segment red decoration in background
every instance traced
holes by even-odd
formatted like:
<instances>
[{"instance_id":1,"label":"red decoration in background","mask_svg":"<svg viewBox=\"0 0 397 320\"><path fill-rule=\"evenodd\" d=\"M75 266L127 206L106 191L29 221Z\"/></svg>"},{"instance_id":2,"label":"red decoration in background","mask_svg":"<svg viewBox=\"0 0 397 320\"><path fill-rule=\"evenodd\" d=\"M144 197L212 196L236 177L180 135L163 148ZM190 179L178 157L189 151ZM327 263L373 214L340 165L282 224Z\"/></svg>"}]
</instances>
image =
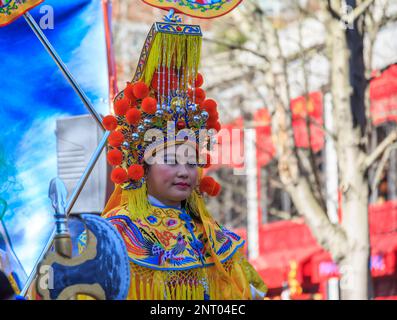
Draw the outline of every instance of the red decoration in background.
<instances>
[{"instance_id":1,"label":"red decoration in background","mask_svg":"<svg viewBox=\"0 0 397 320\"><path fill-rule=\"evenodd\" d=\"M292 119L296 147L307 148L311 147L315 153L324 147L323 116L323 112L322 95L320 91L309 94L307 102L305 97L299 97L291 101ZM243 161L239 161L244 157L244 148L243 119L240 117L233 122L228 124L222 125L221 130L218 134L218 142L211 154L214 160L210 170L215 170L222 166L226 166L234 168L239 168L243 167ZM254 118L256 134L257 148L257 163L258 167L265 166L271 161L275 154L275 148L272 141L271 130L271 118L267 107L256 111ZM211 99L207 99L200 106L210 114L217 115L212 111L216 109L216 102ZM310 117L311 124L309 125L310 131L310 141L306 123L306 116ZM233 128L240 130L239 139L232 135ZM207 128L211 128L215 126L215 122L212 118L207 123ZM223 136L226 130L229 135L230 141L226 141L227 137Z\"/></svg>"},{"instance_id":2,"label":"red decoration in background","mask_svg":"<svg viewBox=\"0 0 397 320\"><path fill-rule=\"evenodd\" d=\"M312 148L313 152L317 152L323 148L324 144L323 117L323 106L322 101L323 97L321 92L312 92L308 97L302 96L291 100L292 123L296 146L302 148ZM308 127L306 122L307 118L311 121ZM309 137L309 132L310 134L310 140Z\"/></svg>"},{"instance_id":3,"label":"red decoration in background","mask_svg":"<svg viewBox=\"0 0 397 320\"><path fill-rule=\"evenodd\" d=\"M212 160L210 170L215 170L221 167L243 168L244 163L243 154L244 148L243 119L242 117L238 117L234 122L220 126L219 122L214 123L214 128L218 131L217 138L217 142L214 146L213 150L209 152ZM207 127L212 127L212 122L207 123Z\"/></svg>"},{"instance_id":4,"label":"red decoration in background","mask_svg":"<svg viewBox=\"0 0 397 320\"><path fill-rule=\"evenodd\" d=\"M257 155L257 165L259 168L268 164L272 159L275 153L275 149L272 141L271 132L271 122L270 115L268 109L264 108L257 111L254 115L254 119L256 131Z\"/></svg>"},{"instance_id":5,"label":"red decoration in background","mask_svg":"<svg viewBox=\"0 0 397 320\"><path fill-rule=\"evenodd\" d=\"M262 277L270 289L281 288L287 277L290 261L297 261L298 267L297 280L304 285L318 284L332 277L339 277L339 269L332 260L330 254L321 247L317 242L303 218L292 221L281 221L261 225L259 230L260 234L260 257L250 261ZM397 261L397 222L390 223L397 220L397 201L390 201L380 204L369 205L369 224L371 248L371 273L373 277L388 277L396 275ZM233 230L246 239L246 229Z\"/></svg>"},{"instance_id":6,"label":"red decoration in background","mask_svg":"<svg viewBox=\"0 0 397 320\"><path fill-rule=\"evenodd\" d=\"M370 89L371 115L372 121L374 125L378 125L384 122L391 121L397 121L397 65L392 65L381 74L370 82Z\"/></svg>"}]
</instances>

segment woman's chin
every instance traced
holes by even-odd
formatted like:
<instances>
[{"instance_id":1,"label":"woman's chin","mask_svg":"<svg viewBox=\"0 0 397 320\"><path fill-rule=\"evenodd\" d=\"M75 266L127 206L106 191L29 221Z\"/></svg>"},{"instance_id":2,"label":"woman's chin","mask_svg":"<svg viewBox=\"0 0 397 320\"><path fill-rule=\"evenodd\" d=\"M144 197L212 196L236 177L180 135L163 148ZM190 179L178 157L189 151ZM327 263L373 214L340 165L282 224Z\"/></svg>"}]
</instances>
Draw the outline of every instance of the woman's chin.
<instances>
[{"instance_id":1,"label":"woman's chin","mask_svg":"<svg viewBox=\"0 0 397 320\"><path fill-rule=\"evenodd\" d=\"M174 188L173 188L172 192L172 196L173 200L178 201L183 201L187 199L190 195L191 193L191 189L189 188L185 189L187 190L182 190Z\"/></svg>"}]
</instances>

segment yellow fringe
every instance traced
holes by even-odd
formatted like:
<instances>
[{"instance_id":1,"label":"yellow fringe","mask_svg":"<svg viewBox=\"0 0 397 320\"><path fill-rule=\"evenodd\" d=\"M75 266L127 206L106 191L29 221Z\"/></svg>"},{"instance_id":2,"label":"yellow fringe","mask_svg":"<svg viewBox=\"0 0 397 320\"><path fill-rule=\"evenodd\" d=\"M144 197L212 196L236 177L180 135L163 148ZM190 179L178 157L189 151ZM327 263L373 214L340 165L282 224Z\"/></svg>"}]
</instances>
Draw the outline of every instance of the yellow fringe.
<instances>
[{"instance_id":1,"label":"yellow fringe","mask_svg":"<svg viewBox=\"0 0 397 320\"><path fill-rule=\"evenodd\" d=\"M175 298L177 300L181 300L181 296L180 292L181 293L180 291L181 289L179 284L176 284L176 286L175 291L176 289Z\"/></svg>"},{"instance_id":2,"label":"yellow fringe","mask_svg":"<svg viewBox=\"0 0 397 320\"><path fill-rule=\"evenodd\" d=\"M191 300L191 287L189 283L187 285L187 300Z\"/></svg>"},{"instance_id":3,"label":"yellow fringe","mask_svg":"<svg viewBox=\"0 0 397 320\"><path fill-rule=\"evenodd\" d=\"M213 227L215 223L211 215L208 211L205 204L204 199L195 190L188 199L187 202L194 212L198 214L203 224L204 228L206 234L208 239L212 236L212 239L216 239L215 231ZM236 299L249 299L250 295L249 291L243 292L240 289L235 280L225 269L211 245L209 245L208 248L210 250L215 266L224 280L232 286L235 294Z\"/></svg>"},{"instance_id":4,"label":"yellow fringe","mask_svg":"<svg viewBox=\"0 0 397 320\"><path fill-rule=\"evenodd\" d=\"M129 214L131 219L139 218L144 219L150 212L150 204L148 200L147 191L147 186L145 181L141 188L128 190L123 190L122 193L121 203L127 203Z\"/></svg>"},{"instance_id":5,"label":"yellow fringe","mask_svg":"<svg viewBox=\"0 0 397 320\"><path fill-rule=\"evenodd\" d=\"M147 279L146 286L146 297L148 300L152 300L154 298L151 296L150 283Z\"/></svg>"},{"instance_id":6,"label":"yellow fringe","mask_svg":"<svg viewBox=\"0 0 397 320\"><path fill-rule=\"evenodd\" d=\"M192 288L192 300L197 300L196 293L197 286L195 285L193 285Z\"/></svg>"},{"instance_id":7,"label":"yellow fringe","mask_svg":"<svg viewBox=\"0 0 397 320\"><path fill-rule=\"evenodd\" d=\"M153 291L153 300L157 300L159 299L158 296L158 287L156 283L153 283L153 289L152 287Z\"/></svg>"},{"instance_id":8,"label":"yellow fringe","mask_svg":"<svg viewBox=\"0 0 397 320\"><path fill-rule=\"evenodd\" d=\"M165 286L163 280L160 284L159 291L159 298L160 300L164 300L165 298Z\"/></svg>"},{"instance_id":9,"label":"yellow fringe","mask_svg":"<svg viewBox=\"0 0 397 320\"><path fill-rule=\"evenodd\" d=\"M211 218L211 215L206 208L204 200L202 196L200 195L194 190L191 194L187 200L188 203L190 208L192 208L194 212L198 214L202 217Z\"/></svg>"},{"instance_id":10,"label":"yellow fringe","mask_svg":"<svg viewBox=\"0 0 397 320\"><path fill-rule=\"evenodd\" d=\"M155 36L150 49L149 55L147 59L143 74L141 78L148 86L151 83L153 75L159 64L169 67L174 63L176 68L182 68L192 74L193 71L196 75L197 74L200 61L202 40L201 36L195 36L159 33L158 33Z\"/></svg>"},{"instance_id":11,"label":"yellow fringe","mask_svg":"<svg viewBox=\"0 0 397 320\"><path fill-rule=\"evenodd\" d=\"M133 273L132 280L133 285L132 288L132 298L133 300L137 300L137 294L136 279L134 274Z\"/></svg>"},{"instance_id":12,"label":"yellow fringe","mask_svg":"<svg viewBox=\"0 0 397 320\"><path fill-rule=\"evenodd\" d=\"M180 284L180 299L182 300L186 300L184 296L184 284Z\"/></svg>"},{"instance_id":13,"label":"yellow fringe","mask_svg":"<svg viewBox=\"0 0 397 320\"><path fill-rule=\"evenodd\" d=\"M144 289L143 282L141 278L139 280L139 289L140 287L139 298L141 300L145 300Z\"/></svg>"},{"instance_id":14,"label":"yellow fringe","mask_svg":"<svg viewBox=\"0 0 397 320\"><path fill-rule=\"evenodd\" d=\"M172 296L171 298L171 294L170 289L168 284L165 285L166 289L167 299L165 300L171 300Z\"/></svg>"},{"instance_id":15,"label":"yellow fringe","mask_svg":"<svg viewBox=\"0 0 397 320\"><path fill-rule=\"evenodd\" d=\"M200 285L198 285L197 288L197 294L196 296L198 300L203 300L203 287Z\"/></svg>"},{"instance_id":16,"label":"yellow fringe","mask_svg":"<svg viewBox=\"0 0 397 320\"><path fill-rule=\"evenodd\" d=\"M150 85L153 75L155 71L158 66L160 58L161 46L161 34L157 33L159 34L156 34L152 43L152 47L151 47L148 59L147 59L145 68L144 73L144 82L148 85Z\"/></svg>"}]
</instances>

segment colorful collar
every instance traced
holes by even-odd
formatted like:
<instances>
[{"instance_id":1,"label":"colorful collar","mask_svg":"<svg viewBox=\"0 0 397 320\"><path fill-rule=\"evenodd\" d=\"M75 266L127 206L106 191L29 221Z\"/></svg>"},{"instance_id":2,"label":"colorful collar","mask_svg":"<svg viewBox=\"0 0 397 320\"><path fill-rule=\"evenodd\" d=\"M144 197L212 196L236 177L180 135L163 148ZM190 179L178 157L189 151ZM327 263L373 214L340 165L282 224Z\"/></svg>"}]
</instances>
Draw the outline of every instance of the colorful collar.
<instances>
[{"instance_id":1,"label":"colorful collar","mask_svg":"<svg viewBox=\"0 0 397 320\"><path fill-rule=\"evenodd\" d=\"M202 267L209 266L214 264L209 248L210 244L222 263L231 258L238 249L244 245L244 240L234 233L223 227L217 224L213 224L213 232L206 238L203 225L195 221L186 213L184 209L153 207L149 216L143 220L139 219L133 220L130 219L127 208L124 206L110 212L106 217L117 229L122 236L125 242L130 260L136 264L157 270L184 270Z\"/></svg>"}]
</instances>

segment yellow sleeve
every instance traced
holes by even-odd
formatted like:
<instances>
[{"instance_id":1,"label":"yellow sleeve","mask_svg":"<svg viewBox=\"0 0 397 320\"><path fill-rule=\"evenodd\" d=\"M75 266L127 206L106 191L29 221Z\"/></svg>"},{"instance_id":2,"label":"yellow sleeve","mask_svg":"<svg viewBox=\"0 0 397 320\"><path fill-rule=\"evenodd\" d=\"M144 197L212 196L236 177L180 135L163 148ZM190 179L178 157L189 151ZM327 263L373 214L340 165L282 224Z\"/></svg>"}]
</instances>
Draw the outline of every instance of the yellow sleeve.
<instances>
[{"instance_id":1,"label":"yellow sleeve","mask_svg":"<svg viewBox=\"0 0 397 320\"><path fill-rule=\"evenodd\" d=\"M263 292L264 293L266 293L268 289L266 285L260 276L250 263L249 263L245 257L243 257L242 260L242 266L248 280L250 284L254 286L257 289Z\"/></svg>"},{"instance_id":2,"label":"yellow sleeve","mask_svg":"<svg viewBox=\"0 0 397 320\"><path fill-rule=\"evenodd\" d=\"M260 276L254 268L248 261L243 252L241 248L236 254L238 255L238 260L242 270L244 273L247 280L249 284L255 288L255 289L261 291L265 295L268 289L266 285Z\"/></svg>"}]
</instances>

